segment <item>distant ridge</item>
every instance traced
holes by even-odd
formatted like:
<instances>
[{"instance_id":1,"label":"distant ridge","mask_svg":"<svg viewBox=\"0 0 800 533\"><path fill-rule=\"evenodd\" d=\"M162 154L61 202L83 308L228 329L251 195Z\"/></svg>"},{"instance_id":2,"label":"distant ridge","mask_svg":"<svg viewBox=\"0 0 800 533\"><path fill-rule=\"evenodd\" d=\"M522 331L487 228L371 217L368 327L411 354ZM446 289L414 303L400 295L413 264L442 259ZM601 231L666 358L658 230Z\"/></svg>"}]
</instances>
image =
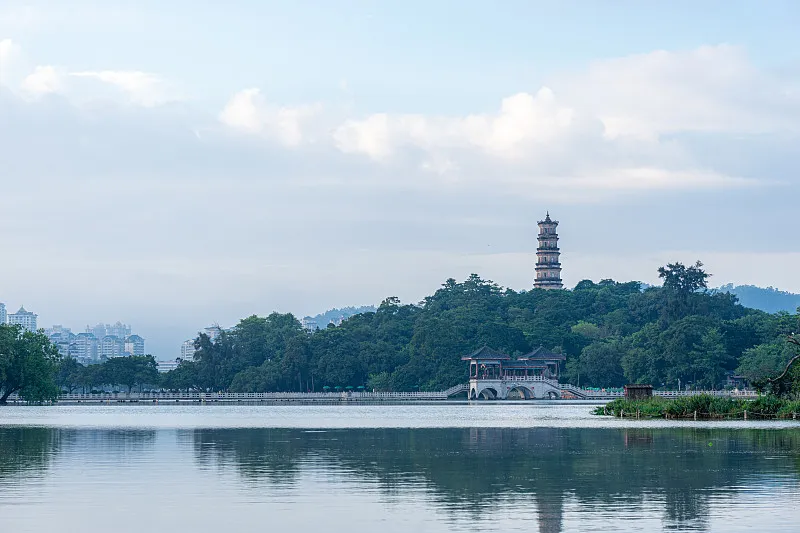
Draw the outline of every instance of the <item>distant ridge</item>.
<instances>
[{"instance_id":1,"label":"distant ridge","mask_svg":"<svg viewBox=\"0 0 800 533\"><path fill-rule=\"evenodd\" d=\"M757 309L770 313L781 311L795 313L800 306L800 294L791 293L771 287L763 288L752 285L743 285L735 286L732 284L727 284L713 290L720 292L728 292L738 297L741 304L746 307Z\"/></svg>"},{"instance_id":2,"label":"distant ridge","mask_svg":"<svg viewBox=\"0 0 800 533\"><path fill-rule=\"evenodd\" d=\"M336 308L331 309L312 317L306 317L306 318L314 321L318 327L323 328L332 322L337 323L354 315L369 312L376 312L376 307L369 305L371 306L351 306L340 308L342 309Z\"/></svg>"}]
</instances>

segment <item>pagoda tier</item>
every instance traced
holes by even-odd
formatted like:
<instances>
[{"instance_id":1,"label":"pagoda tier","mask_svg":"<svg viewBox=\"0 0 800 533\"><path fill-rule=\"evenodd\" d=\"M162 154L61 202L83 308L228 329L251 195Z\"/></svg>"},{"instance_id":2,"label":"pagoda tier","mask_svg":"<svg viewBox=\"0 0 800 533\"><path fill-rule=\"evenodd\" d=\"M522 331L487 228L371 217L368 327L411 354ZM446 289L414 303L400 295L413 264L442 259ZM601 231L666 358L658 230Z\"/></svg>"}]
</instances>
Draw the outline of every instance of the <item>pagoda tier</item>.
<instances>
[{"instance_id":1,"label":"pagoda tier","mask_svg":"<svg viewBox=\"0 0 800 533\"><path fill-rule=\"evenodd\" d=\"M551 219L548 212L546 218L538 223L539 229L537 253L537 262L535 268L536 276L534 282L534 288L551 289L559 289L563 288L561 277L560 251L558 245L558 237L557 230L558 222Z\"/></svg>"}]
</instances>

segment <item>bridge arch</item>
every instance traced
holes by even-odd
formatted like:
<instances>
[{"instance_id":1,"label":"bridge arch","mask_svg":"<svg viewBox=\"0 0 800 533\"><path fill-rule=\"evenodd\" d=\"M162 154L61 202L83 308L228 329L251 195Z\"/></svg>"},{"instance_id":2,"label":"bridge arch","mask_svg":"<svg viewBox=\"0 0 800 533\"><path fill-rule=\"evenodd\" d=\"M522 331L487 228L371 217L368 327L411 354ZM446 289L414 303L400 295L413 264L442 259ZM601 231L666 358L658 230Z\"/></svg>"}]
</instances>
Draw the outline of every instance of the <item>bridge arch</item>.
<instances>
[{"instance_id":1,"label":"bridge arch","mask_svg":"<svg viewBox=\"0 0 800 533\"><path fill-rule=\"evenodd\" d=\"M475 399L482 400L493 400L497 399L498 395L497 390L491 387L487 387L480 390L476 395Z\"/></svg>"},{"instance_id":2,"label":"bridge arch","mask_svg":"<svg viewBox=\"0 0 800 533\"><path fill-rule=\"evenodd\" d=\"M508 392L507 399L518 399L527 400L534 399L535 395L533 391L529 388L525 386L521 385L514 385Z\"/></svg>"}]
</instances>

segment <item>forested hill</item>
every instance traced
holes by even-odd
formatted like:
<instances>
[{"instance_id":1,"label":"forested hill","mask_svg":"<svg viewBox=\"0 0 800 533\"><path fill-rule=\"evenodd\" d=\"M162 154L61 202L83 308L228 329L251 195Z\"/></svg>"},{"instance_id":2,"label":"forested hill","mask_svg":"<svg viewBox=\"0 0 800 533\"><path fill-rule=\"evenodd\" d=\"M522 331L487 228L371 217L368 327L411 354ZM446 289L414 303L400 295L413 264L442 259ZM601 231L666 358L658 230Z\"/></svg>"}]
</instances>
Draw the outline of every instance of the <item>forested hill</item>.
<instances>
[{"instance_id":1,"label":"forested hill","mask_svg":"<svg viewBox=\"0 0 800 533\"><path fill-rule=\"evenodd\" d=\"M451 278L420 304L404 304L396 298L386 298L375 311L354 315L339 326L308 334L293 315L274 313L266 317L248 317L213 341L202 334L197 340L197 363L184 363L167 376L167 387L253 392L260 391L300 391L351 386L382 390L440 390L466 380L466 366L459 358L484 345L518 356L540 345L566 354L565 378L582 385L618 386L631 381L671 387L691 382L699 387L723 387L728 373L738 371L754 379L772 373L785 364L792 354L784 340L786 334L800 330L797 314L770 314L739 305L734 295L705 290L706 274L697 266L669 265L662 273L666 285L641 290L639 282L583 281L571 290L514 292L473 275L460 284Z\"/></svg>"},{"instance_id":2,"label":"forested hill","mask_svg":"<svg viewBox=\"0 0 800 533\"><path fill-rule=\"evenodd\" d=\"M751 285L743 285L735 286L731 284L727 284L715 289L720 292L729 292L735 295L744 306L772 313L782 311L791 312L795 312L800 305L800 294L797 294L779 290L771 287L763 288Z\"/></svg>"}]
</instances>

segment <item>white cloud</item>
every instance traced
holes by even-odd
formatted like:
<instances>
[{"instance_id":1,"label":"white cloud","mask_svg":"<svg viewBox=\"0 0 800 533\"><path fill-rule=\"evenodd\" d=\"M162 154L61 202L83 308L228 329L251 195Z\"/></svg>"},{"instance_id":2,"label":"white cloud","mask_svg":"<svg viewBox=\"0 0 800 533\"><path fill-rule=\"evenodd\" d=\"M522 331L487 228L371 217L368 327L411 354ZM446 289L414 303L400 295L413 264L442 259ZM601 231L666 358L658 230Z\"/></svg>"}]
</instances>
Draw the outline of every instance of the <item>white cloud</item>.
<instances>
[{"instance_id":1,"label":"white cloud","mask_svg":"<svg viewBox=\"0 0 800 533\"><path fill-rule=\"evenodd\" d=\"M249 88L236 93L227 103L219 117L221 122L231 128L251 134L262 135L288 147L294 147L313 139L308 128L311 120L319 114L322 106L316 105L299 106L295 107L271 105L264 99L257 88Z\"/></svg>"},{"instance_id":2,"label":"white cloud","mask_svg":"<svg viewBox=\"0 0 800 533\"><path fill-rule=\"evenodd\" d=\"M741 49L729 46L717 46L676 53L661 51L592 63L585 73L553 80L553 89L544 86L535 94L521 93L505 98L496 113L447 117L412 114L395 115L380 113L347 121L334 132L335 145L344 153L360 153L377 160L385 159L405 147L413 147L428 152L457 149L478 149L490 156L508 160L529 159L542 151L570 147L576 139L590 135L596 142L630 136L656 142L660 135L681 132L761 133L788 130L797 131L800 117L800 95L785 81L758 70L750 63ZM602 130L595 130L596 124L602 124Z\"/></svg>"},{"instance_id":3,"label":"white cloud","mask_svg":"<svg viewBox=\"0 0 800 533\"><path fill-rule=\"evenodd\" d=\"M60 72L54 66L37 66L33 73L29 74L23 81L21 87L25 92L35 97L47 94L60 92L63 88L63 78Z\"/></svg>"},{"instance_id":4,"label":"white cloud","mask_svg":"<svg viewBox=\"0 0 800 533\"><path fill-rule=\"evenodd\" d=\"M501 99L495 111L455 115L376 113L358 117L339 109L342 119L335 121L328 109L323 115L321 105L280 105L266 100L258 88L242 89L230 98L216 119L228 128L272 141L276 150L320 143L337 150L317 150L340 166L362 165L357 176L345 171L343 181L380 176L405 187L448 183L474 187L489 185L517 194L584 202L627 191L714 189L755 185L760 182L740 176L733 167L724 170L705 162L690 149L691 141L669 138L668 134L699 131L708 132L782 133L793 130L800 119L799 97L785 81L756 70L739 48L722 46L675 53L662 51L593 63L581 74L551 79L548 85L533 92L520 92ZM87 102L102 94L103 87L119 89L129 101L149 108L176 99L176 94L161 77L142 71L70 71L63 67L39 66L18 84L28 96L59 92L73 102ZM219 137L201 121L184 125L189 132L203 131L204 143L219 142ZM9 40L0 41L1 66L19 49Z\"/></svg>"},{"instance_id":5,"label":"white cloud","mask_svg":"<svg viewBox=\"0 0 800 533\"><path fill-rule=\"evenodd\" d=\"M760 133L787 129L797 131L800 112L800 97L789 90L789 82L757 68L749 61L743 48L721 45L704 47L684 52L660 51L594 62L586 72L562 80L561 85L565 98L600 119L604 124L609 138L628 135L652 138L662 134L691 131L699 132Z\"/></svg>"},{"instance_id":6,"label":"white cloud","mask_svg":"<svg viewBox=\"0 0 800 533\"><path fill-rule=\"evenodd\" d=\"M153 74L139 71L125 71L105 70L103 71L93 71L71 72L70 76L81 78L91 78L117 87L125 93L132 103L148 107L155 106L180 99L172 89L159 77Z\"/></svg>"},{"instance_id":7,"label":"white cloud","mask_svg":"<svg viewBox=\"0 0 800 533\"><path fill-rule=\"evenodd\" d=\"M344 121L333 133L333 144L344 154L360 154L386 165L416 159L420 168L435 174L458 174L459 179L535 185L538 191L555 191L699 189L751 185L757 182L708 167L695 160L683 142L665 138L670 134L693 132L732 134L796 134L800 123L800 97L790 82L754 68L740 48L722 45L685 52L661 51L593 63L581 74L552 79L550 84L534 93L520 93L504 98L496 112L455 116L377 113Z\"/></svg>"},{"instance_id":8,"label":"white cloud","mask_svg":"<svg viewBox=\"0 0 800 533\"><path fill-rule=\"evenodd\" d=\"M519 93L504 99L498 112L490 114L478 114L461 117L429 116L414 114L398 115L374 114L360 120L348 120L332 134L337 147L344 153L362 153L376 160L385 159L404 147L414 147L430 153L455 148L476 148L489 155L507 159L520 159L531 155L529 149L534 145L545 146L567 135L576 125L574 110L556 102L553 92L545 86L535 94Z\"/></svg>"}]
</instances>

